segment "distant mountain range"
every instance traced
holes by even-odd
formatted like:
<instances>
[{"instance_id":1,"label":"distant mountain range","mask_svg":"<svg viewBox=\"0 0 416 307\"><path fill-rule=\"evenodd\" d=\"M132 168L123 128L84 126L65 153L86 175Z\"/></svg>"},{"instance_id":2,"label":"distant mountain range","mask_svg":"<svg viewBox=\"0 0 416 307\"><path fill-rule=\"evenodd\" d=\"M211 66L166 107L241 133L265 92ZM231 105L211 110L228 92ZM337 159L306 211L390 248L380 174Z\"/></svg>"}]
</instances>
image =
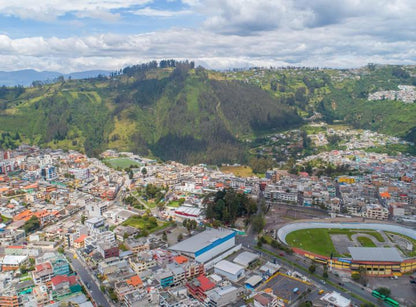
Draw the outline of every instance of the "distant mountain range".
<instances>
[{"instance_id":1,"label":"distant mountain range","mask_svg":"<svg viewBox=\"0 0 416 307\"><path fill-rule=\"evenodd\" d=\"M103 70L93 70L80 72L76 72L67 74L63 74L59 72L47 71L38 71L30 69L25 70L11 71L0 71L0 86L18 86L16 85L30 86L33 81L51 82L58 77L62 76L66 79L70 78L75 79L80 79L93 78L99 75L107 76L112 72Z\"/></svg>"}]
</instances>

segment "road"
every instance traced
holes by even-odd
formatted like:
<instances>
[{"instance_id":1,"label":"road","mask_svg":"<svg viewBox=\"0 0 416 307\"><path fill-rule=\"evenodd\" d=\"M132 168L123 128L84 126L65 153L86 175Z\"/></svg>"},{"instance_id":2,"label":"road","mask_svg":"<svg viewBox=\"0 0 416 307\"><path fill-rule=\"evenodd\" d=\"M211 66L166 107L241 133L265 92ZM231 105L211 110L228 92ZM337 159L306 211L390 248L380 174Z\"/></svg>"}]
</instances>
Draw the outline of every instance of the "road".
<instances>
[{"instance_id":1,"label":"road","mask_svg":"<svg viewBox=\"0 0 416 307\"><path fill-rule=\"evenodd\" d=\"M108 301L104 294L97 285L90 272L86 269L81 261L73 258L71 253L66 252L66 256L71 259L71 263L73 268L77 273L79 277L82 281L84 285L89 285L89 289L87 289L95 303L99 306L107 307L111 307L111 305Z\"/></svg>"},{"instance_id":2,"label":"road","mask_svg":"<svg viewBox=\"0 0 416 307\"><path fill-rule=\"evenodd\" d=\"M362 301L350 295L352 293L366 300L372 302L376 306L380 303L371 294L371 293L364 288L351 282L343 282L341 278L331 273L333 272L328 272L329 276L325 282L322 278L308 274L310 262L301 257L294 254L290 255L284 252L285 256L283 257L279 257L278 260L287 267L300 272L312 280L315 285L320 289L323 289L327 292L335 291L352 300L354 304L358 305L362 304ZM242 243L243 246L251 249L255 248L257 243L255 240L256 236L249 232L247 236L237 236L237 243ZM261 247L277 255L282 252L271 247L265 244ZM309 295L309 299L313 299L320 296L313 292ZM273 260L273 256L263 253L264 256ZM333 286L332 284L340 285L338 284L342 282L342 288ZM319 272L321 266L317 265L317 274L321 273L323 272ZM303 268L303 271L296 267L294 264L299 265Z\"/></svg>"}]
</instances>

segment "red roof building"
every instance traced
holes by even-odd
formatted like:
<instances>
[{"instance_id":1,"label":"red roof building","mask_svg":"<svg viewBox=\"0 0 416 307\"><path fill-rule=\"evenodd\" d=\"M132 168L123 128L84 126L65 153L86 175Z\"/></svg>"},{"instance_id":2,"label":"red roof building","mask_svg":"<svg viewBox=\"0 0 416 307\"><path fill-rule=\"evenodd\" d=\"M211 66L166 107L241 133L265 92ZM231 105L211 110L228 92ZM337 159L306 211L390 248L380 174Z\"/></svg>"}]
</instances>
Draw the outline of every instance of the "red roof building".
<instances>
[{"instance_id":1,"label":"red roof building","mask_svg":"<svg viewBox=\"0 0 416 307\"><path fill-rule=\"evenodd\" d=\"M186 286L188 290L189 295L190 295L202 302L204 302L207 296L206 296L205 292L210 290L214 288L216 285L206 277L203 275L201 275L196 278L195 278L190 282L186 284Z\"/></svg>"}]
</instances>

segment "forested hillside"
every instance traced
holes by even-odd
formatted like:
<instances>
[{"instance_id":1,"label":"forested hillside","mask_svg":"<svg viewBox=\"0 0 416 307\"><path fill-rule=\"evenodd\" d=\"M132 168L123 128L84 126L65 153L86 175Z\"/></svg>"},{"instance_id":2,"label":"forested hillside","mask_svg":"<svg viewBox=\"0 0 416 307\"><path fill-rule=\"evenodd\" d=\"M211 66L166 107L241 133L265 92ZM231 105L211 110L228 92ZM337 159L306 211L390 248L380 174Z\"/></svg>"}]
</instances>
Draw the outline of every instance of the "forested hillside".
<instances>
[{"instance_id":1,"label":"forested hillside","mask_svg":"<svg viewBox=\"0 0 416 307\"><path fill-rule=\"evenodd\" d=\"M398 85L409 85L416 86L416 66L375 65L370 63L367 67L349 70L301 68L267 69L256 68L243 71L236 70L222 74L228 79L238 79L250 84L255 84L265 90L285 104L296 108L298 113L306 118L313 116L317 112L322 116L323 120L330 123L335 121L359 128L368 129L391 135L403 137L412 142L416 142L416 103L407 103L397 100L385 100L368 101L369 93L386 90L397 90Z\"/></svg>"},{"instance_id":2,"label":"forested hillside","mask_svg":"<svg viewBox=\"0 0 416 307\"><path fill-rule=\"evenodd\" d=\"M247 152L244 140L264 131L283 130L298 126L302 123L294 108L286 105L259 87L236 80L226 81L212 79L204 68L193 68L193 63L181 63L167 61L163 63L153 62L146 64L129 67L109 78L104 77L84 80L63 80L54 84L48 84L27 88L0 88L0 128L3 133L0 139L0 145L4 147L15 147L21 142L27 142L54 147L83 150L90 155L96 155L107 148L116 148L120 150L128 150L147 155L151 154L166 160L170 159L192 163L201 162L212 163L245 161Z\"/></svg>"},{"instance_id":3,"label":"forested hillside","mask_svg":"<svg viewBox=\"0 0 416 307\"><path fill-rule=\"evenodd\" d=\"M61 80L53 84L40 84L30 87L0 87L0 146L4 148L14 147L24 142L59 148L81 150L93 156L110 147L158 157L164 160L175 160L191 163L247 162L248 145L259 136L300 126L309 118L331 122L336 121L360 128L370 129L416 141L416 103L386 100L368 101L368 94L382 90L396 90L398 85L416 85L416 68L408 66L385 66L369 65L361 69L347 70L300 68L268 69L257 68L224 72L210 71L200 67L195 68L193 63L167 60L128 67L108 77L80 80Z\"/></svg>"}]
</instances>

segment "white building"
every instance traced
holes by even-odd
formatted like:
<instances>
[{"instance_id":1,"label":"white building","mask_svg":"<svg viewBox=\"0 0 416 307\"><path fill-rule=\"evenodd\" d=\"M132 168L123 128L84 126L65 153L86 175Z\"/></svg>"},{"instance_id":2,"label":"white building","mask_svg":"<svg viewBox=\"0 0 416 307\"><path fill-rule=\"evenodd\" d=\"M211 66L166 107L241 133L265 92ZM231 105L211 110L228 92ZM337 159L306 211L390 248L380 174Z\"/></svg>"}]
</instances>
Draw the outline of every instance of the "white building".
<instances>
[{"instance_id":1,"label":"white building","mask_svg":"<svg viewBox=\"0 0 416 307\"><path fill-rule=\"evenodd\" d=\"M226 260L223 260L214 265L214 272L219 275L223 276L232 281L237 281L245 276L245 272L244 267L241 266L237 264L230 262Z\"/></svg>"},{"instance_id":2,"label":"white building","mask_svg":"<svg viewBox=\"0 0 416 307\"><path fill-rule=\"evenodd\" d=\"M335 292L327 293L322 297L321 296L321 300L327 303L329 304L326 306L343 307L347 307L352 306L351 302L352 301L344 297L339 293L334 291Z\"/></svg>"},{"instance_id":3,"label":"white building","mask_svg":"<svg viewBox=\"0 0 416 307\"><path fill-rule=\"evenodd\" d=\"M387 220L389 216L389 211L385 208L378 204L368 204L366 207L366 209L363 213L363 217L374 219L385 220Z\"/></svg>"},{"instance_id":4,"label":"white building","mask_svg":"<svg viewBox=\"0 0 416 307\"><path fill-rule=\"evenodd\" d=\"M217 287L213 289L206 292L207 297L206 300L206 306L217 306L215 307L229 306L233 304L238 298L239 291L236 287L229 285L230 286L221 287Z\"/></svg>"},{"instance_id":5,"label":"white building","mask_svg":"<svg viewBox=\"0 0 416 307\"><path fill-rule=\"evenodd\" d=\"M98 203L92 202L93 203L88 203L85 207L89 217L98 217L103 216L103 214L108 208L108 202L102 202Z\"/></svg>"},{"instance_id":6,"label":"white building","mask_svg":"<svg viewBox=\"0 0 416 307\"><path fill-rule=\"evenodd\" d=\"M199 262L205 263L235 246L235 237L236 233L234 231L220 228L221 229L209 229L191 237L168 248L169 249L188 256L195 259L198 263Z\"/></svg>"}]
</instances>

